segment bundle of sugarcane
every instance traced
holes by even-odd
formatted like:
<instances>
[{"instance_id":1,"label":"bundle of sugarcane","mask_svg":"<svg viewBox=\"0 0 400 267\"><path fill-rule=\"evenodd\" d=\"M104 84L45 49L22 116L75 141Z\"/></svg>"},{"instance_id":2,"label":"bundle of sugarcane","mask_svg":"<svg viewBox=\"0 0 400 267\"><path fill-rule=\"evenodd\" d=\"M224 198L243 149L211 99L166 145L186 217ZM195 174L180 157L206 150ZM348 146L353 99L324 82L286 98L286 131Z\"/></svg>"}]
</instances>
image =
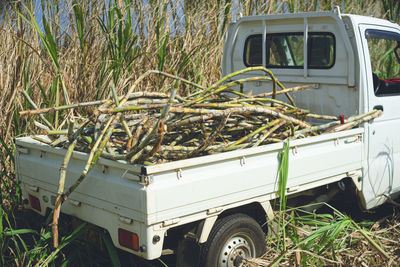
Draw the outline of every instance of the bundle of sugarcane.
<instances>
[{"instance_id":1,"label":"bundle of sugarcane","mask_svg":"<svg viewBox=\"0 0 400 267\"><path fill-rule=\"evenodd\" d=\"M154 164L221 152L258 146L275 142L280 142L288 138L303 138L307 136L344 130L354 127L361 123L372 119L380 115L381 111L376 110L366 114L351 117L346 120L333 116L313 114L307 110L296 107L289 93L311 87L311 85L285 89L269 70L262 67L252 67L230 74L207 88L170 74L158 71L148 71L137 79L124 97L118 97L115 88L111 87L111 99L39 109L24 91L24 95L35 109L20 112L21 115L38 115L46 125L36 121L35 123L48 137L34 136L35 139L47 143L52 146L66 147L66 154L61 166L58 193L54 209L52 229L54 247L58 247L58 230L57 226L61 205L85 178L100 156L116 160L123 160L135 164ZM194 88L197 92L185 97L177 95L175 89L169 94L148 91L134 92L139 83L151 74L162 75ZM74 150L88 152L89 157L80 177L64 192L67 166ZM243 94L231 88L236 85L241 85L247 81L270 80L272 84L272 92L253 96ZM49 112L58 112L68 110L63 125L68 125L63 129L56 129L42 114ZM234 76L255 70L262 71L266 75L230 81ZM91 107L90 116L79 116L77 111L86 107ZM286 94L288 103L276 99L277 94ZM324 121L313 126L307 121L311 119Z\"/></svg>"},{"instance_id":2,"label":"bundle of sugarcane","mask_svg":"<svg viewBox=\"0 0 400 267\"><path fill-rule=\"evenodd\" d=\"M93 116L89 119L79 117L76 123L70 121L66 130L53 130L41 123L35 122L50 138L34 137L51 145L68 147L71 142L75 142L75 150L89 152L99 145L96 155L117 160L125 160L131 163L152 164L194 157L209 154L257 146L275 142L280 142L288 137L297 138L345 129L380 115L378 111L350 118L343 124L338 117L313 114L307 110L296 107L288 92L308 89L312 85L285 89L269 70L259 67L242 70L227 76L208 88L204 88L184 79L158 71L149 71L139 78L125 97L118 97L112 87L112 100L97 101L21 112L20 114L42 114L47 112L96 106ZM177 95L174 90L171 94L155 92L133 92L137 85L150 74L164 75L194 87L199 91L185 97ZM265 80L272 80L273 90L269 93L251 96L232 90L232 86L250 81ZM252 70L263 70L267 75L226 82L233 77ZM309 118L333 121L329 123L315 126L307 122ZM288 103L276 99L277 94L287 94Z\"/></svg>"}]
</instances>

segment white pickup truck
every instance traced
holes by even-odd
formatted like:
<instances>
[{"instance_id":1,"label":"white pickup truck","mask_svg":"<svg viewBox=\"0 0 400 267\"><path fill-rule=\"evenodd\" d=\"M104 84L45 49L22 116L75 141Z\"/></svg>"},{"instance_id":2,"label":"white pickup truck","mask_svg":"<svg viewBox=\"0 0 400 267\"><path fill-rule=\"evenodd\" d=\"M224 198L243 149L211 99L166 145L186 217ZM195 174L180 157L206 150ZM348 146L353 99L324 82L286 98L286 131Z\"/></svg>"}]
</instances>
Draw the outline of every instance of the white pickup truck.
<instances>
[{"instance_id":1,"label":"white pickup truck","mask_svg":"<svg viewBox=\"0 0 400 267\"><path fill-rule=\"evenodd\" d=\"M354 129L290 141L289 175L287 185L287 197L312 196L310 201L329 198L339 185L355 186L361 208L372 209L400 191L400 85L395 78L399 69L400 26L381 19L343 14L337 11L242 17L229 25L225 41L222 69L223 75L251 66L264 66L272 71L286 87L315 84L313 88L293 95L296 105L318 114L351 116L379 109L383 111L381 116ZM263 223L273 218L273 202L276 198L277 171L282 142L268 145L148 166L133 165L120 161L101 159L63 205L62 212L101 227L108 231L116 247L150 260L172 252L178 253L178 264L186 264L190 258L201 266L237 266L241 258L260 256L265 249ZM16 170L27 206L43 215L54 206L61 163L66 151L36 141L30 137L17 138ZM67 188L78 178L88 157L86 153L74 152L67 170ZM236 90L257 94L271 88L271 80L249 82ZM186 253L194 244L199 247L198 258ZM238 77L259 76L263 73L251 72Z\"/></svg>"}]
</instances>

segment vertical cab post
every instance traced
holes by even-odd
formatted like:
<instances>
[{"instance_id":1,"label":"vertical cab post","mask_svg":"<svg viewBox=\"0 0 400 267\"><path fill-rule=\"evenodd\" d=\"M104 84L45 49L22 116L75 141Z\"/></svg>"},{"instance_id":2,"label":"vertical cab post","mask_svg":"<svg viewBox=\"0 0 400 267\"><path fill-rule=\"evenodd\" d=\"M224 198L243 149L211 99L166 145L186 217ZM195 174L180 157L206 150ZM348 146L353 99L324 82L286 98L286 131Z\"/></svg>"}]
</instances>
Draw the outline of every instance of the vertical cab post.
<instances>
[{"instance_id":1,"label":"vertical cab post","mask_svg":"<svg viewBox=\"0 0 400 267\"><path fill-rule=\"evenodd\" d=\"M306 17L304 17L304 31L303 44L303 48L304 70L304 78L307 78L308 76L308 18Z\"/></svg>"}]
</instances>

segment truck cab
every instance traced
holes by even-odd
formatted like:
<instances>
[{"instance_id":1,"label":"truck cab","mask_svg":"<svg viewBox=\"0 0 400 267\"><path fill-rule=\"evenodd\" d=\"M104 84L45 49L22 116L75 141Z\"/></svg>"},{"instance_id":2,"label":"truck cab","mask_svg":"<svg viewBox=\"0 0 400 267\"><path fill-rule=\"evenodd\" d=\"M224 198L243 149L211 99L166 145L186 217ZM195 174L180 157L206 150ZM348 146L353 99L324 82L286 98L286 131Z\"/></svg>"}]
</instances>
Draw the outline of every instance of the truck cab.
<instances>
[{"instance_id":1,"label":"truck cab","mask_svg":"<svg viewBox=\"0 0 400 267\"><path fill-rule=\"evenodd\" d=\"M397 106L400 101L400 26L386 20L363 16L342 14L337 7L334 12L318 12L242 17L229 25L225 43L222 70L223 75L233 72L246 67L263 66L271 70L287 88L309 84L313 85L311 89L293 95L294 101L299 107L308 109L317 114L342 115L347 116L365 113L378 108L383 111L382 116L364 125L366 142L364 147L362 178L359 184L362 188L361 201L363 208L370 209L386 201L388 196L397 193L400 189L400 137L397 132L400 128L400 111ZM272 82L267 80L249 83L237 89L245 93L256 94L271 90ZM262 74L244 73L241 78ZM282 96L282 100L287 100Z\"/></svg>"}]
</instances>

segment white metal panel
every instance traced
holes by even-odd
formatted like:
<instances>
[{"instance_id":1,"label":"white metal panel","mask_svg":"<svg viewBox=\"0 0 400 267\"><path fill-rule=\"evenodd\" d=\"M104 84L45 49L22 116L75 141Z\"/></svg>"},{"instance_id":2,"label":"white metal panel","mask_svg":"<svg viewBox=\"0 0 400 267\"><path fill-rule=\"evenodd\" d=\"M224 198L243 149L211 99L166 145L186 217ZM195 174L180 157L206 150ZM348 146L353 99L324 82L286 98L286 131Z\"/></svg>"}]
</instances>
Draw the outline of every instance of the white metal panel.
<instances>
[{"instance_id":1,"label":"white metal panel","mask_svg":"<svg viewBox=\"0 0 400 267\"><path fill-rule=\"evenodd\" d=\"M172 170L177 170L182 168L191 167L198 165L202 165L210 163L214 163L225 160L239 158L246 156L257 155L255 154L274 152L283 150L283 142L279 143L276 143L250 148L215 154L201 157L193 158L148 166L143 167L146 171L147 174L151 175ZM291 147L298 146L302 146L315 143L323 143L327 141L334 140L341 138L351 138L358 135L363 134L364 129L360 128L353 129L329 134L325 134L296 140L292 140L290 144Z\"/></svg>"},{"instance_id":2,"label":"white metal panel","mask_svg":"<svg viewBox=\"0 0 400 267\"><path fill-rule=\"evenodd\" d=\"M352 88L355 84L354 53L342 21L334 12L312 12L310 13L299 13L279 15L271 15L243 17L230 27L228 37L225 44L227 48L224 52L229 54L224 56L222 74L226 75L234 71L244 68L243 57L244 42L249 35L249 29L262 34L263 30L259 25L254 29L246 25L252 25L258 22L266 21L267 29L267 33L290 32L303 32L304 28L304 19L307 18L308 28L309 32L330 32L334 33L336 40L336 63L330 70L309 70L309 77L304 77L304 73L303 69L274 69L274 72L281 81L292 81L295 76L298 82L319 82L319 78L325 78L329 77L334 78L336 83L348 84Z\"/></svg>"},{"instance_id":3,"label":"white metal panel","mask_svg":"<svg viewBox=\"0 0 400 267\"><path fill-rule=\"evenodd\" d=\"M334 34L336 46L335 63L331 69L304 69L276 68L270 69L286 88L308 84L318 84L317 87L293 94L296 105L309 110L314 113L337 116L341 114L348 117L358 113L359 109L359 86L355 81L355 66L356 62L351 41L345 29L343 21L335 14L330 12L316 13L306 13L290 14L290 16L282 15L255 16L242 18L232 26L225 45L227 49L223 51L229 55L224 55L224 74L245 68L243 60L243 54L246 38L253 34L271 33L294 32L305 32L305 20L307 21L306 32L329 32ZM259 81L244 84L243 89L244 93L258 94L272 91L272 81ZM255 76L265 75L262 71L256 71L236 76L235 80ZM286 100L285 96L280 96L279 100ZM261 24L265 21L266 27Z\"/></svg>"},{"instance_id":4,"label":"white metal panel","mask_svg":"<svg viewBox=\"0 0 400 267\"><path fill-rule=\"evenodd\" d=\"M365 31L368 29L375 29L395 32L400 34L400 27L389 24L391 26L386 26L367 24L359 24L359 32L365 62L364 66L365 70L366 87L364 89L367 93L368 97L369 111L379 105L383 107L383 112L381 116L368 124L368 165L365 171L363 183L363 191L367 209L381 204L388 199L384 196L394 194L400 190L400 136L398 133L400 130L400 112L399 107L400 99L400 95L375 96L372 78L372 71L367 41L365 38ZM359 21L367 20L362 17Z\"/></svg>"},{"instance_id":5,"label":"white metal panel","mask_svg":"<svg viewBox=\"0 0 400 267\"><path fill-rule=\"evenodd\" d=\"M85 179L71 195L69 198L95 206L101 207L115 213L142 221L145 220L146 203L144 186L138 183L126 178L126 173L130 166L126 164L116 164L104 165L107 161L102 160L94 166ZM65 153L65 149L53 148L47 145L39 144L32 139L26 138L21 140L17 138L17 146L25 145L30 142L29 154L19 154L18 159L19 164L18 171L19 179L31 185L38 186L51 192L55 195L57 191L59 178L59 170ZM67 169L67 174L65 184L65 191L75 182L82 172L88 156L78 152L71 159Z\"/></svg>"},{"instance_id":6,"label":"white metal panel","mask_svg":"<svg viewBox=\"0 0 400 267\"><path fill-rule=\"evenodd\" d=\"M66 201L62 206L61 212L70 215L103 228L108 231L113 242L116 247L147 259L155 259L161 256L163 242L166 229L156 229L141 222L135 220L131 220L120 215L113 212L109 212L100 201L94 204L82 203L78 206L74 206L70 201ZM120 245L118 241L118 228L124 229L137 234L139 239L139 246L145 246L147 251L134 251ZM47 202L43 202L43 196L49 196L54 194L54 190L48 191L42 188L38 192L32 193L25 184L24 181L22 188L23 197L28 198L27 193L37 196L40 201L42 209L42 215L44 215L47 208L53 208L51 201ZM151 242L154 235L158 235L160 237L160 241L156 243Z\"/></svg>"},{"instance_id":7,"label":"white metal panel","mask_svg":"<svg viewBox=\"0 0 400 267\"><path fill-rule=\"evenodd\" d=\"M227 158L218 162L212 162L182 168L182 178L177 177L176 172L162 172L153 175L153 183L148 186L148 201L155 201L155 210L149 210L149 223L154 223L176 217L180 217L186 214L195 213L213 207L220 206L272 193L276 191L278 158L279 150L261 153L245 156L244 160L239 156L235 158ZM310 183L362 168L362 153L363 145L362 141L353 142L354 134L351 141L348 136L321 142L315 142L299 145L291 149L289 164L289 172L288 187L303 186Z\"/></svg>"}]
</instances>

